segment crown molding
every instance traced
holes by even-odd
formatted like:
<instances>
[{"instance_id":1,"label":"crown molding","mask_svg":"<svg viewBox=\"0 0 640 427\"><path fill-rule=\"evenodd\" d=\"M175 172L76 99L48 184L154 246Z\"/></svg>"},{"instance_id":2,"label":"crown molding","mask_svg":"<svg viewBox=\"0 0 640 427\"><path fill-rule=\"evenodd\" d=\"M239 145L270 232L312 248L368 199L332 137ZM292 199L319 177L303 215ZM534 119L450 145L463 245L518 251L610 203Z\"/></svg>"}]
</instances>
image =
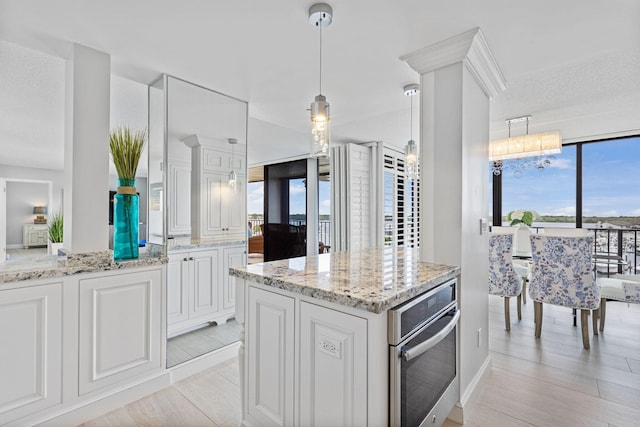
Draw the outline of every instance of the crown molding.
<instances>
[{"instance_id":1,"label":"crown molding","mask_svg":"<svg viewBox=\"0 0 640 427\"><path fill-rule=\"evenodd\" d=\"M406 62L413 69L422 75L459 62L463 62L487 95L491 98L496 96L506 88L505 79L488 46L480 28L475 28L466 32L402 56L401 60Z\"/></svg>"}]
</instances>

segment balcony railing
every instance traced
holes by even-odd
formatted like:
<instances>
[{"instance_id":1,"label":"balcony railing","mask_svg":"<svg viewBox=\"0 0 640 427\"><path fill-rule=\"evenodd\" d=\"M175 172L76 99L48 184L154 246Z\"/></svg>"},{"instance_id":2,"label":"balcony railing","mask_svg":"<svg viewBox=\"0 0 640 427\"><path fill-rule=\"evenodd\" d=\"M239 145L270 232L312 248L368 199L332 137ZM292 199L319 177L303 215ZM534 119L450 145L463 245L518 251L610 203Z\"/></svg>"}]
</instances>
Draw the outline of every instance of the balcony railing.
<instances>
[{"instance_id":1,"label":"balcony railing","mask_svg":"<svg viewBox=\"0 0 640 427\"><path fill-rule=\"evenodd\" d=\"M318 240L326 246L331 246L331 221L325 220L320 220L318 230ZM251 222L252 234L254 236L261 235L262 233L261 225L265 223L263 219L256 219L250 218L247 222ZM302 225L306 225L306 220L292 220L289 224L298 226Z\"/></svg>"}]
</instances>

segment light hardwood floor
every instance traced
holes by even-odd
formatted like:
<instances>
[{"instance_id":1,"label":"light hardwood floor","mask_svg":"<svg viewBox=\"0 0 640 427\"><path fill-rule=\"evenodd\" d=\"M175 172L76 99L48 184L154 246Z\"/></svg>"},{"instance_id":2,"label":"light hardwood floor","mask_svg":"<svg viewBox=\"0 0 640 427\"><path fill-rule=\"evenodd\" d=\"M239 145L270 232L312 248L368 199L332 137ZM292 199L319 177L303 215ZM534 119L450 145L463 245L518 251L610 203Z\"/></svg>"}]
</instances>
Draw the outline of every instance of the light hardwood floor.
<instances>
[{"instance_id":1,"label":"light hardwood floor","mask_svg":"<svg viewBox=\"0 0 640 427\"><path fill-rule=\"evenodd\" d=\"M611 302L607 305L607 329L598 336L591 335L591 350L583 350L580 329L572 326L571 310L545 305L541 340L534 339L533 304L529 301L523 308L523 319L518 323L513 305L511 332L505 332L502 298L489 296L490 349L493 365L491 374L465 426L499 427L518 426L640 426L640 305ZM166 389L88 422L83 426L238 426L240 422L240 410L238 364L235 359L179 382ZM443 426L454 427L459 425L447 420Z\"/></svg>"}]
</instances>

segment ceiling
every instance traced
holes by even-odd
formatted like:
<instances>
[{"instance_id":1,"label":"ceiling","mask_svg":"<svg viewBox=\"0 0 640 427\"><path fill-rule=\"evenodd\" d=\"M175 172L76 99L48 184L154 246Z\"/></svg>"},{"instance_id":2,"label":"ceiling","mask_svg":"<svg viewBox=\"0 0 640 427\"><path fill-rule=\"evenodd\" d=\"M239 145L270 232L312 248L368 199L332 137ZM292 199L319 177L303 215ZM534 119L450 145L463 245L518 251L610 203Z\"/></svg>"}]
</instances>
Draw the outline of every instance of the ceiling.
<instances>
[{"instance_id":1,"label":"ceiling","mask_svg":"<svg viewBox=\"0 0 640 427\"><path fill-rule=\"evenodd\" d=\"M55 0L0 0L0 164L19 164L61 170L64 132L64 61L71 41L111 54L113 74L146 85L164 72L249 102L249 164L259 164L275 159L294 157L308 152L309 105L319 90L319 31L308 23L308 9L314 1L287 0L185 1L153 0ZM506 136L505 118L532 114L532 131L560 129L566 141L640 130L640 25L640 2L633 0L544 0L536 1L504 0L328 0L334 11L333 24L323 31L322 90L331 104L332 140L361 142L379 140L403 147L410 135L410 99L403 94L403 85L419 82L419 76L398 57L479 26L506 80L507 89L491 101L491 137ZM123 90L112 106L112 116L126 117L139 100L127 99L131 91ZM413 137L418 139L418 120L414 120Z\"/></svg>"}]
</instances>

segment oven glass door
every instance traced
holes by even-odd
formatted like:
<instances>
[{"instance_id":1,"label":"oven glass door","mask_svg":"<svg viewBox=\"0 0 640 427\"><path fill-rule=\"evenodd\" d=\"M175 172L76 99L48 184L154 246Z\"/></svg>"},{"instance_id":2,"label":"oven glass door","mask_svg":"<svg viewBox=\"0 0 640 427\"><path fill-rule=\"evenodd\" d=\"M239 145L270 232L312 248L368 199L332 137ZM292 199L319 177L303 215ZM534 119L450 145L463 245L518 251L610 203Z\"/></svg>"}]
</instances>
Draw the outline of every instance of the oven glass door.
<instances>
[{"instance_id":1,"label":"oven glass door","mask_svg":"<svg viewBox=\"0 0 640 427\"><path fill-rule=\"evenodd\" d=\"M445 391L456 377L456 324L460 313L454 308L436 320L426 325L408 340L395 347L396 372L399 377L396 380L396 419L394 425L399 421L399 425L408 427L419 426L430 412Z\"/></svg>"}]
</instances>

